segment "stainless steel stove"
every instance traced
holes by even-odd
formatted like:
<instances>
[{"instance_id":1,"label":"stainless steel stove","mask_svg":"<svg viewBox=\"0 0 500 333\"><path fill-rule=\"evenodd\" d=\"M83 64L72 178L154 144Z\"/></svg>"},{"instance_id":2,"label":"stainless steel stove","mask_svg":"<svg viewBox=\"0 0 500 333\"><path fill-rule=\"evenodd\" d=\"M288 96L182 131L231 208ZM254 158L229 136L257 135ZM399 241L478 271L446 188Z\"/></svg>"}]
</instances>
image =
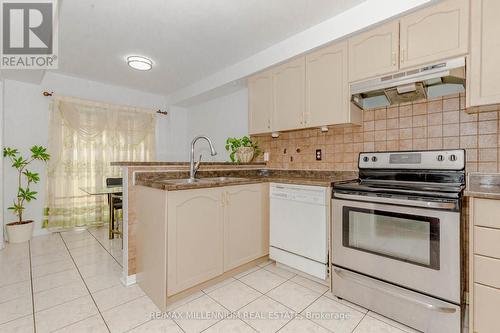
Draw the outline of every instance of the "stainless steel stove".
<instances>
[{"instance_id":1,"label":"stainless steel stove","mask_svg":"<svg viewBox=\"0 0 500 333\"><path fill-rule=\"evenodd\" d=\"M353 302L419 330L432 333L456 333L461 331L463 288L461 264L461 198L465 183L465 150L442 150L434 151L360 153L359 158L359 179L334 184L332 208L333 223L332 234L333 245L332 263L333 294Z\"/></svg>"}]
</instances>

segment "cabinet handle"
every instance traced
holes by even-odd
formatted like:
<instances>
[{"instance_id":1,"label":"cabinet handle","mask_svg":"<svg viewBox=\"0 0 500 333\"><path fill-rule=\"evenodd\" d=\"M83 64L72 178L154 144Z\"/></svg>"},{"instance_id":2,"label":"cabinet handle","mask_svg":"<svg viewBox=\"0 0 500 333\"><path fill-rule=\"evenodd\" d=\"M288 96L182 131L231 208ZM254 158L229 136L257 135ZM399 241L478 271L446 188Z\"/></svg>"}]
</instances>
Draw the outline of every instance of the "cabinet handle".
<instances>
[{"instance_id":1,"label":"cabinet handle","mask_svg":"<svg viewBox=\"0 0 500 333\"><path fill-rule=\"evenodd\" d=\"M227 192L225 192L225 203L227 207L229 204L229 193Z\"/></svg>"},{"instance_id":2,"label":"cabinet handle","mask_svg":"<svg viewBox=\"0 0 500 333\"><path fill-rule=\"evenodd\" d=\"M405 59L405 50L403 47L401 50L401 58L400 60L402 65L404 63Z\"/></svg>"},{"instance_id":3,"label":"cabinet handle","mask_svg":"<svg viewBox=\"0 0 500 333\"><path fill-rule=\"evenodd\" d=\"M270 129L271 127L271 120L269 119L268 118L267 123L268 123L267 128Z\"/></svg>"},{"instance_id":4,"label":"cabinet handle","mask_svg":"<svg viewBox=\"0 0 500 333\"><path fill-rule=\"evenodd\" d=\"M396 60L396 52L393 52L392 55L392 65L395 66L397 65Z\"/></svg>"}]
</instances>

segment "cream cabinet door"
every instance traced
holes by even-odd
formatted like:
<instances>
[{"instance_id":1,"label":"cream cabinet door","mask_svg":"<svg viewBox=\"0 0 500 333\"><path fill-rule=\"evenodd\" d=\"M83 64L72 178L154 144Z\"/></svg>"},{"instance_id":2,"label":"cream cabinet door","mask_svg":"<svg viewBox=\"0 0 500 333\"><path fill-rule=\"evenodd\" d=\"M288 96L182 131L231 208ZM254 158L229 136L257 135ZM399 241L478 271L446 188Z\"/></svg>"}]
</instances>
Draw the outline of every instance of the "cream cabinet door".
<instances>
[{"instance_id":1,"label":"cream cabinet door","mask_svg":"<svg viewBox=\"0 0 500 333\"><path fill-rule=\"evenodd\" d=\"M500 21L499 17L500 9L500 1L496 0L473 0L471 3L471 40L470 61L468 65L468 80L469 86L468 90L469 104L475 106L500 103L500 68L499 64L500 54Z\"/></svg>"},{"instance_id":2,"label":"cream cabinet door","mask_svg":"<svg viewBox=\"0 0 500 333\"><path fill-rule=\"evenodd\" d=\"M273 109L273 78L272 71L267 71L260 74L253 76L248 79L248 97L249 119L249 134L258 134L271 132L271 120Z\"/></svg>"},{"instance_id":3,"label":"cream cabinet door","mask_svg":"<svg viewBox=\"0 0 500 333\"><path fill-rule=\"evenodd\" d=\"M223 214L222 191L221 187L204 189L173 191L168 193L167 213L168 217L167 238L167 265L168 269L167 282L167 294L170 296L195 285L206 281L223 273Z\"/></svg>"},{"instance_id":4,"label":"cream cabinet door","mask_svg":"<svg viewBox=\"0 0 500 333\"><path fill-rule=\"evenodd\" d=\"M400 67L402 69L431 63L437 61L462 55L468 54L469 24L469 0L447 0L439 4L416 12L404 17L400 21Z\"/></svg>"},{"instance_id":5,"label":"cream cabinet door","mask_svg":"<svg viewBox=\"0 0 500 333\"><path fill-rule=\"evenodd\" d=\"M349 117L348 68L348 50L347 41L327 47L306 55L306 102L305 125L308 127L313 127L346 123L350 121Z\"/></svg>"},{"instance_id":6,"label":"cream cabinet door","mask_svg":"<svg viewBox=\"0 0 500 333\"><path fill-rule=\"evenodd\" d=\"M349 81L352 82L372 77L391 73L398 70L399 54L399 23L395 21L357 35L349 39Z\"/></svg>"},{"instance_id":7,"label":"cream cabinet door","mask_svg":"<svg viewBox=\"0 0 500 333\"><path fill-rule=\"evenodd\" d=\"M267 240L269 231L268 217L265 203L268 199L264 186L268 186L268 184L253 184L247 185L225 187L223 196L225 204L224 215L224 272L263 256L268 253L268 244Z\"/></svg>"},{"instance_id":8,"label":"cream cabinet door","mask_svg":"<svg viewBox=\"0 0 500 333\"><path fill-rule=\"evenodd\" d=\"M473 332L482 333L495 333L499 332L500 324L500 318L499 314L500 304L500 289L492 288L478 284L474 284L474 287Z\"/></svg>"},{"instance_id":9,"label":"cream cabinet door","mask_svg":"<svg viewBox=\"0 0 500 333\"><path fill-rule=\"evenodd\" d=\"M305 57L299 57L275 68L273 75L274 99L274 109L272 127L273 131L293 130L304 127L305 93Z\"/></svg>"}]
</instances>

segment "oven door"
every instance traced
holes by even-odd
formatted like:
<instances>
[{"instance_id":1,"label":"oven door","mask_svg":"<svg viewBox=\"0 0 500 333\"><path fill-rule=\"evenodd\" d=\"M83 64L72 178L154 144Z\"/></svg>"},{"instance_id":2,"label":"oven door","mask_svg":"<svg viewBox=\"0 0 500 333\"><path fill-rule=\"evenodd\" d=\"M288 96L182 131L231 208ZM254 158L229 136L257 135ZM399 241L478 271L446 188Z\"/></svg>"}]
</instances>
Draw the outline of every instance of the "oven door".
<instances>
[{"instance_id":1,"label":"oven door","mask_svg":"<svg viewBox=\"0 0 500 333\"><path fill-rule=\"evenodd\" d=\"M460 213L453 211L432 209L368 202L364 195L357 201L333 198L333 226L332 230L333 248L333 264L353 271L455 303L460 305Z\"/></svg>"}]
</instances>

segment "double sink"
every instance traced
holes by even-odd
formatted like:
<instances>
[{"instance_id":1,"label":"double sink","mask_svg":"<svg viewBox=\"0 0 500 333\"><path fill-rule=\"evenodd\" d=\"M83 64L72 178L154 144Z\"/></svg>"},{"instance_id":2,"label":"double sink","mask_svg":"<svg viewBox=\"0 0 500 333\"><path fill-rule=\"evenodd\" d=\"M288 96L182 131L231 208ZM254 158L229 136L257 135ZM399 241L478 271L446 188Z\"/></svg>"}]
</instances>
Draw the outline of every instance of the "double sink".
<instances>
[{"instance_id":1,"label":"double sink","mask_svg":"<svg viewBox=\"0 0 500 333\"><path fill-rule=\"evenodd\" d=\"M178 179L170 179L162 180L161 182L169 184L177 185L192 184L200 184L198 183L205 184L213 184L235 182L243 181L247 180L245 178L233 177L208 177L204 178L198 178L192 179L188 178Z\"/></svg>"}]
</instances>

